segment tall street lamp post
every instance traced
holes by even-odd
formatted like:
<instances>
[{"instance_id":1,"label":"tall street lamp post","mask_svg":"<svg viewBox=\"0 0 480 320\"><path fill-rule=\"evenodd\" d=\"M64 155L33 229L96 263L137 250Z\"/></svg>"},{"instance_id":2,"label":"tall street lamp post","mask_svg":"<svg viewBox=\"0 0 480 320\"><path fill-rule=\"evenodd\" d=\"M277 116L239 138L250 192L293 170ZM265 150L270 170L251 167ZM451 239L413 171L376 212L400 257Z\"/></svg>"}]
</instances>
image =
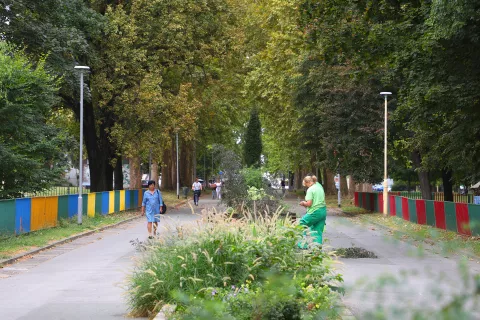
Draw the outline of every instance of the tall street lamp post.
<instances>
[{"instance_id":1,"label":"tall street lamp post","mask_svg":"<svg viewBox=\"0 0 480 320\"><path fill-rule=\"evenodd\" d=\"M83 129L83 95L84 79L83 74L90 69L88 66L76 66L73 68L80 71L80 140L79 163L79 184L78 207L78 224L82 224L83 202L82 196L83 188Z\"/></svg>"},{"instance_id":2,"label":"tall street lamp post","mask_svg":"<svg viewBox=\"0 0 480 320\"><path fill-rule=\"evenodd\" d=\"M383 95L385 100L384 131L384 172L383 193L383 213L385 216L388 212L388 187L387 160L387 123L388 117L387 102L388 96L393 94L390 92L381 92L380 95Z\"/></svg>"},{"instance_id":3,"label":"tall street lamp post","mask_svg":"<svg viewBox=\"0 0 480 320\"><path fill-rule=\"evenodd\" d=\"M177 199L179 199L179 155L178 138L178 128L176 131L176 171L177 189Z\"/></svg>"}]
</instances>

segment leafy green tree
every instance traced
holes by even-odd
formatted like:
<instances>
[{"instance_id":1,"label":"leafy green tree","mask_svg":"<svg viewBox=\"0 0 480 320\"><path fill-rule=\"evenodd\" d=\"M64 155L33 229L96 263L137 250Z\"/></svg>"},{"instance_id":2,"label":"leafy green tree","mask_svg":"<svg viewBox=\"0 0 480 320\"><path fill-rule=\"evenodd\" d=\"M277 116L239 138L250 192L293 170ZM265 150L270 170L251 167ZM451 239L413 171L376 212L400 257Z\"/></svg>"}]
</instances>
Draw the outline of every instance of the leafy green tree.
<instances>
[{"instance_id":1,"label":"leafy green tree","mask_svg":"<svg viewBox=\"0 0 480 320\"><path fill-rule=\"evenodd\" d=\"M45 62L41 60L35 66L28 60L23 52L10 47L4 42L0 42L0 164L0 198L12 198L21 196L24 192L34 192L46 189L61 178L65 161L65 145L68 140L66 134L51 124L47 123L53 107L57 102L57 83L53 76L49 75L45 69Z\"/></svg>"},{"instance_id":2,"label":"leafy green tree","mask_svg":"<svg viewBox=\"0 0 480 320\"><path fill-rule=\"evenodd\" d=\"M250 118L246 129L244 145L244 160L247 167L256 167L260 166L261 161L262 149L262 130L260 121L257 109L253 108L251 112Z\"/></svg>"}]
</instances>

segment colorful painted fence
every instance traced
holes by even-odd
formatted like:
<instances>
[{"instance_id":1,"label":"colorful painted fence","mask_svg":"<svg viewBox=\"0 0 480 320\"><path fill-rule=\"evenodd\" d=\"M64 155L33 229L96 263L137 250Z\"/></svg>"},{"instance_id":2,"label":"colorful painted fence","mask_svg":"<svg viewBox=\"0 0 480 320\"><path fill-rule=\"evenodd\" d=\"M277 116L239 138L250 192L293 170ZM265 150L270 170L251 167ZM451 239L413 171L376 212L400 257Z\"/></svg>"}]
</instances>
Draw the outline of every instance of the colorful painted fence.
<instances>
[{"instance_id":1,"label":"colorful painted fence","mask_svg":"<svg viewBox=\"0 0 480 320\"><path fill-rule=\"evenodd\" d=\"M388 199L388 214L399 217L411 222L419 224L428 225L445 230L453 231L462 234L470 236L480 236L480 205L463 203L446 202L433 200L409 199L405 197L389 194ZM355 206L363 208L370 211L381 212L383 207L383 199L382 194L377 193L355 192Z\"/></svg>"},{"instance_id":2,"label":"colorful painted fence","mask_svg":"<svg viewBox=\"0 0 480 320\"><path fill-rule=\"evenodd\" d=\"M56 226L59 220L63 218L71 218L77 215L78 211L78 194L68 195L43 197L25 198L0 201L0 234L19 234ZM125 190L84 194L82 195L83 209L83 214L92 217L99 213L104 215L131 209L135 209L141 206L143 190Z\"/></svg>"}]
</instances>

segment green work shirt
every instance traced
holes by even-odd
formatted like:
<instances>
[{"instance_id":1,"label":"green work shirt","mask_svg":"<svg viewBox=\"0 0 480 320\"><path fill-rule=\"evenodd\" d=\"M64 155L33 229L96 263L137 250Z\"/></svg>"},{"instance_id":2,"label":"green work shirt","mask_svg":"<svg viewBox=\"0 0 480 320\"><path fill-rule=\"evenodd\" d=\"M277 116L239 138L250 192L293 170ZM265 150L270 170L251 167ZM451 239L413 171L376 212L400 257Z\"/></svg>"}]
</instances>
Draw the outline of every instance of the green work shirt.
<instances>
[{"instance_id":1,"label":"green work shirt","mask_svg":"<svg viewBox=\"0 0 480 320\"><path fill-rule=\"evenodd\" d=\"M317 182L310 187L308 188L307 193L305 199L307 201L312 200L312 205L307 209L307 213L311 213L322 207L326 207L325 196L324 190L320 183Z\"/></svg>"}]
</instances>

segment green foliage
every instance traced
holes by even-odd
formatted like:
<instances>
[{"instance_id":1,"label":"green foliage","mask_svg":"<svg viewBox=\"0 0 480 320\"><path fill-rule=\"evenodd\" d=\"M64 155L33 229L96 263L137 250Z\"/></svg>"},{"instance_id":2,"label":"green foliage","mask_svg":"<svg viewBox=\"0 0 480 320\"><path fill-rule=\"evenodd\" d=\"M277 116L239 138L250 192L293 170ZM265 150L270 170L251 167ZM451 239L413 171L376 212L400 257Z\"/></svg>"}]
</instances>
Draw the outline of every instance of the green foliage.
<instances>
[{"instance_id":1,"label":"green foliage","mask_svg":"<svg viewBox=\"0 0 480 320\"><path fill-rule=\"evenodd\" d=\"M35 66L28 60L23 52L9 46L4 42L0 42L0 164L0 198L12 198L20 196L23 192L34 192L49 188L61 177L65 163L64 149L69 138L66 133L47 122L52 112L52 108L57 102L57 84L54 78L45 71L45 63L42 61Z\"/></svg>"},{"instance_id":2,"label":"green foliage","mask_svg":"<svg viewBox=\"0 0 480 320\"><path fill-rule=\"evenodd\" d=\"M262 130L260 121L257 109L255 107L251 113L249 121L247 127L245 135L244 148L244 160L247 167L256 167L260 166L261 161L262 147Z\"/></svg>"},{"instance_id":3,"label":"green foliage","mask_svg":"<svg viewBox=\"0 0 480 320\"><path fill-rule=\"evenodd\" d=\"M245 168L241 170L241 173L244 177L246 183L248 187L253 187L260 188L264 187L263 169L259 168Z\"/></svg>"},{"instance_id":4,"label":"green foliage","mask_svg":"<svg viewBox=\"0 0 480 320\"><path fill-rule=\"evenodd\" d=\"M248 192L248 200L256 201L261 200L268 198L269 198L267 194L263 188L257 189L257 188L253 186L249 188L247 192Z\"/></svg>"},{"instance_id":5,"label":"green foliage","mask_svg":"<svg viewBox=\"0 0 480 320\"><path fill-rule=\"evenodd\" d=\"M225 302L222 297L232 294L231 288L244 288L248 290L264 292L258 295L247 295L246 301L253 304L268 296L279 296L278 302L286 303L285 293L275 295L269 284L277 288L278 282L272 284L268 276L272 271L293 282L290 298L298 297L302 309L307 309L307 301L303 300L301 294L293 293L302 288L310 287L316 290L320 290L317 299L310 293L304 296L324 301L320 308L328 309L332 304L335 296L325 283L332 281L341 281L341 277L332 273L328 255L315 247L309 250L298 252L297 243L302 236L303 229L290 224L289 220L280 218L280 211L269 218L254 217L245 212L245 218L235 219L226 214L208 212L203 214L203 219L210 222L204 228L195 231L184 228L178 234L167 237L163 243L155 244L137 267L129 282L129 299L135 315L146 315L160 304L181 300L178 295L172 295L173 291L178 290L192 299L202 300L202 305L212 298ZM238 308L238 305L232 304L232 308Z\"/></svg>"}]
</instances>

